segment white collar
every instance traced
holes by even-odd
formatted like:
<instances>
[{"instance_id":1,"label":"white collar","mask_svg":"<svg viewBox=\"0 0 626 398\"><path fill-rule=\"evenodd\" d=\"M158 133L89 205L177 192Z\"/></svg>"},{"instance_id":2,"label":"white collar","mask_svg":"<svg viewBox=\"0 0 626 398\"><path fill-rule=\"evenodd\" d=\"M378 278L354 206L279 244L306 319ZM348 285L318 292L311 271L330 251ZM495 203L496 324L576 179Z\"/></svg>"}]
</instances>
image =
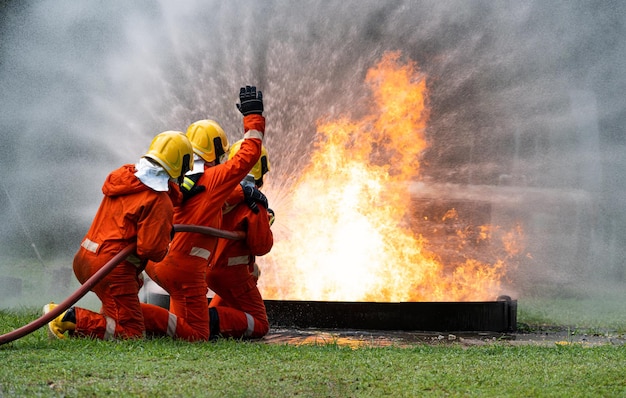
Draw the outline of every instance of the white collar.
<instances>
[{"instance_id":1,"label":"white collar","mask_svg":"<svg viewBox=\"0 0 626 398\"><path fill-rule=\"evenodd\" d=\"M205 169L205 162L203 158L194 153L194 161L192 170L190 170L187 174L187 175L191 175L201 173L203 173Z\"/></svg>"},{"instance_id":2,"label":"white collar","mask_svg":"<svg viewBox=\"0 0 626 398\"><path fill-rule=\"evenodd\" d=\"M170 178L167 172L160 166L156 165L144 158L141 158L135 166L137 170L135 176L144 184L156 191L163 191L165 192L169 190L168 182Z\"/></svg>"}]
</instances>

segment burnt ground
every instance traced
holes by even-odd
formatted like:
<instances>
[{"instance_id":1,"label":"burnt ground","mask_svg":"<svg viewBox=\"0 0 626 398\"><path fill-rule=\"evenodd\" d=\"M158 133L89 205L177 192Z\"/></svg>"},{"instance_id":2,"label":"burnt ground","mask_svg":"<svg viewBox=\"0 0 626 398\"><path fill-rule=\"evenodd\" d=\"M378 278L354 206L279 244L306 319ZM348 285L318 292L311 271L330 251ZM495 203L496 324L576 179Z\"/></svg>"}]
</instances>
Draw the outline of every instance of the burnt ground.
<instances>
[{"instance_id":1,"label":"burnt ground","mask_svg":"<svg viewBox=\"0 0 626 398\"><path fill-rule=\"evenodd\" d=\"M352 347L408 347L425 344L432 345L458 345L466 347L494 344L514 345L540 345L544 346L578 344L585 346L606 345L626 345L626 335L619 333L598 333L576 330L553 330L526 332L504 333L484 332L441 332L389 331L357 330L331 329L299 329L274 327L261 341L269 344L310 345L322 345L333 344Z\"/></svg>"}]
</instances>

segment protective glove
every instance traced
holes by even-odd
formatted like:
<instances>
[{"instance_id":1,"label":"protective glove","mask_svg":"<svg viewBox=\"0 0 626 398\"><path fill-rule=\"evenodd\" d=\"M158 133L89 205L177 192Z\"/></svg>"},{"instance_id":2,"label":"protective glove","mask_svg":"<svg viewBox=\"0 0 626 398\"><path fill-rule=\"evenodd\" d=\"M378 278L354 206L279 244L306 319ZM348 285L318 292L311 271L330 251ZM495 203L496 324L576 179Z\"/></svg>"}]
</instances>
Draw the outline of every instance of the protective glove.
<instances>
[{"instance_id":1,"label":"protective glove","mask_svg":"<svg viewBox=\"0 0 626 398\"><path fill-rule=\"evenodd\" d=\"M246 86L245 88L241 86L239 96L240 100L240 104L236 104L239 111L245 116L252 114L256 114L261 115L264 109L263 106L262 93L259 89L258 93L255 86Z\"/></svg>"},{"instance_id":2,"label":"protective glove","mask_svg":"<svg viewBox=\"0 0 626 398\"><path fill-rule=\"evenodd\" d=\"M132 254L128 256L127 256L125 260L129 262L135 266L139 271L140 273L144 269L147 263L148 262L143 260L136 254Z\"/></svg>"},{"instance_id":3,"label":"protective glove","mask_svg":"<svg viewBox=\"0 0 626 398\"><path fill-rule=\"evenodd\" d=\"M268 201L265 195L259 190L254 186L247 185L243 185L242 187L245 201L248 206L255 214L259 214L259 209L257 203L262 204L266 208L268 208Z\"/></svg>"},{"instance_id":4,"label":"protective glove","mask_svg":"<svg viewBox=\"0 0 626 398\"><path fill-rule=\"evenodd\" d=\"M275 214L273 210L268 208L267 210L269 219L269 225L272 226L275 220Z\"/></svg>"},{"instance_id":5,"label":"protective glove","mask_svg":"<svg viewBox=\"0 0 626 398\"><path fill-rule=\"evenodd\" d=\"M197 194L205 191L206 187L202 185L198 185L197 182L202 175L202 173L198 173L190 176L185 176L182 184L181 185L181 190L183 197L183 203L189 199Z\"/></svg>"}]
</instances>

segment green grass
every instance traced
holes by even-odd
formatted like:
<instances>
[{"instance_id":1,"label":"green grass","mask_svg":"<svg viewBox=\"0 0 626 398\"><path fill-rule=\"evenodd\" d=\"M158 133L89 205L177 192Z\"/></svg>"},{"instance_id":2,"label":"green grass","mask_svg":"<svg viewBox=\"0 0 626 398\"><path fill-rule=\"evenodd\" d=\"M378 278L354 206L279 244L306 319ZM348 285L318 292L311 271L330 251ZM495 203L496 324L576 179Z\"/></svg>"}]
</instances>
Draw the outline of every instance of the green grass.
<instances>
[{"instance_id":1,"label":"green grass","mask_svg":"<svg viewBox=\"0 0 626 398\"><path fill-rule=\"evenodd\" d=\"M605 282L602 287L596 286L592 288L580 289L574 294L563 294L543 295L518 299L518 327L527 327L533 330L553 327L604 332L610 331L619 334L626 334L626 285L622 283L616 283L609 285Z\"/></svg>"},{"instance_id":2,"label":"green grass","mask_svg":"<svg viewBox=\"0 0 626 398\"><path fill-rule=\"evenodd\" d=\"M511 345L504 341L480 346L465 347L459 344L439 345L417 344L408 348L394 347L363 347L355 349L334 343L301 346L224 340L211 343L189 343L167 339L110 342L85 339L48 341L45 330L41 329L21 339L0 347L0 397L21 396L226 397L377 397L384 396L407 397L432 396L555 397L626 396L626 346L540 345ZM29 322L39 316L39 311L34 309L0 310L0 333L4 334Z\"/></svg>"},{"instance_id":3,"label":"green grass","mask_svg":"<svg viewBox=\"0 0 626 398\"><path fill-rule=\"evenodd\" d=\"M0 346L0 397L60 396L187 397L382 397L460 396L501 397L603 397L626 396L626 346L569 344L516 345L505 340L467 347L458 342L439 344L417 344L405 349L399 346L350 348L331 340L326 344L303 346L227 341L193 344L165 339L110 342L82 339L49 342L44 328L16 341ZM572 335L585 332L621 335L626 334L626 290L622 282L610 287L558 288L542 287L531 297L518 298L517 326L524 331L555 329L571 331ZM7 333L28 323L40 316L40 306L51 300L61 301L78 287L74 278L62 289L52 282L55 270L64 264L30 265L11 262L11 267L0 267L0 274L24 277L22 297L0 300L0 334ZM97 310L99 301L86 297L81 306Z\"/></svg>"}]
</instances>

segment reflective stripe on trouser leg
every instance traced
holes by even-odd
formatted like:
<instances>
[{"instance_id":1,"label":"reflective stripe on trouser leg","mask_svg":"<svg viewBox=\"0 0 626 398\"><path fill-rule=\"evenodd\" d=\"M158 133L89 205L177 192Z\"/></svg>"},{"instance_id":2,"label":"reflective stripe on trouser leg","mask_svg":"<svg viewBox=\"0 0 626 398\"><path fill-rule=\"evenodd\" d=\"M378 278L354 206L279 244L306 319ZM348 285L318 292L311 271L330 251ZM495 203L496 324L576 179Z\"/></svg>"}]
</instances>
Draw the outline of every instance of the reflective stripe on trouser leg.
<instances>
[{"instance_id":1,"label":"reflective stripe on trouser leg","mask_svg":"<svg viewBox=\"0 0 626 398\"><path fill-rule=\"evenodd\" d=\"M247 337L251 336L254 331L254 327L255 323L254 319L250 314L246 313L245 314L247 321L248 326L246 331L243 335Z\"/></svg>"},{"instance_id":2,"label":"reflective stripe on trouser leg","mask_svg":"<svg viewBox=\"0 0 626 398\"><path fill-rule=\"evenodd\" d=\"M112 317L105 316L106 323L106 327L105 332L103 338L105 340L113 340L115 335L116 323L115 319L111 318Z\"/></svg>"},{"instance_id":3,"label":"reflective stripe on trouser leg","mask_svg":"<svg viewBox=\"0 0 626 398\"><path fill-rule=\"evenodd\" d=\"M167 335L171 337L175 337L176 333L177 323L177 317L176 315L171 313L172 312L168 312L168 317L167 332L166 330Z\"/></svg>"}]
</instances>

